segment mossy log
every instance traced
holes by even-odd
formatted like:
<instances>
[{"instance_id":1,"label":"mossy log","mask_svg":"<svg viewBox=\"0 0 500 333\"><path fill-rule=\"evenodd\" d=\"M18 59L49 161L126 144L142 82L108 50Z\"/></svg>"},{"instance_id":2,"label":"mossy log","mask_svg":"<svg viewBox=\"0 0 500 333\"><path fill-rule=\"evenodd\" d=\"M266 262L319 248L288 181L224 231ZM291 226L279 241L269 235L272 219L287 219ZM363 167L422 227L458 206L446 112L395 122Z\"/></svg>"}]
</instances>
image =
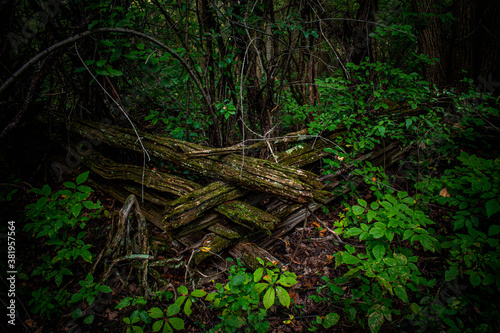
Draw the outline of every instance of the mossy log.
<instances>
[{"instance_id":1,"label":"mossy log","mask_svg":"<svg viewBox=\"0 0 500 333\"><path fill-rule=\"evenodd\" d=\"M117 127L86 121L73 122L71 130L89 139L101 141L109 145L122 149L129 149L142 152L144 147L150 155L175 163L186 169L196 172L205 176L223 180L231 184L238 185L244 188L268 193L290 199L301 203L315 201L321 202L327 199L331 194L322 190L323 186L314 173L263 160L241 155L215 156L192 158L189 153L195 151L206 150L206 148L198 145L149 134L144 135L139 143L134 131Z\"/></svg>"},{"instance_id":2,"label":"mossy log","mask_svg":"<svg viewBox=\"0 0 500 333\"><path fill-rule=\"evenodd\" d=\"M191 192L168 203L165 207L165 211L164 222L165 228L170 230L178 228L192 221L202 215L203 213L212 208L220 205L227 201L233 200L243 195L244 191L238 189L232 186L219 182L214 182L207 186L198 190Z\"/></svg>"},{"instance_id":3,"label":"mossy log","mask_svg":"<svg viewBox=\"0 0 500 333\"><path fill-rule=\"evenodd\" d=\"M83 158L84 162L90 169L106 179L113 179L130 180L150 188L180 196L187 194L202 187L202 186L192 181L173 175L133 165L123 164L116 163L110 159L106 158L100 154L94 153L91 155Z\"/></svg>"}]
</instances>

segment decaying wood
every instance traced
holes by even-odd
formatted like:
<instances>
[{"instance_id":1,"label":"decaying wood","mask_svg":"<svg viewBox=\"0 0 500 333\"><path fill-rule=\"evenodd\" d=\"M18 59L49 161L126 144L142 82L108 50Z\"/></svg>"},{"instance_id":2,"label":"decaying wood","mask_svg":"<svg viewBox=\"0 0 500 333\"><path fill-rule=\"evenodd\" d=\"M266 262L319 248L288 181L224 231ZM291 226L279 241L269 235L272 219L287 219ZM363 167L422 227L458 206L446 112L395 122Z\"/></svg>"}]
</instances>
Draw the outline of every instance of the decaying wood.
<instances>
[{"instance_id":1,"label":"decaying wood","mask_svg":"<svg viewBox=\"0 0 500 333\"><path fill-rule=\"evenodd\" d=\"M279 164L242 155L215 156L191 158L189 152L204 150L202 146L150 134L143 134L142 144L151 156L158 157L205 176L223 180L233 185L237 185L250 190L268 193L293 200L299 202L324 201L330 196L329 192L323 190L323 184L318 181L318 176L313 173ZM109 145L122 149L129 149L142 152L142 146L138 143L134 132L127 129L85 121L73 122L71 130L89 139L101 141Z\"/></svg>"},{"instance_id":2,"label":"decaying wood","mask_svg":"<svg viewBox=\"0 0 500 333\"><path fill-rule=\"evenodd\" d=\"M139 276L141 286L145 296L148 296L150 291L148 285L148 264L150 257L150 246L147 226L145 218L134 195L129 195L125 201L124 205L119 214L119 219L116 228L111 230L111 236L105 247L96 260L93 270L103 257L106 261L105 268L102 280L106 280L108 278L116 264L123 261L135 261L137 268L141 273ZM130 223L136 219L138 225L135 227ZM133 211L135 219L128 219L132 211Z\"/></svg>"},{"instance_id":3,"label":"decaying wood","mask_svg":"<svg viewBox=\"0 0 500 333\"><path fill-rule=\"evenodd\" d=\"M227 148L215 149L144 133L140 145L134 131L83 121L73 123L72 131L93 140L97 140L118 148L141 151L143 145L151 155L176 164L181 169L193 171L212 182L204 186L177 176L136 166L120 164L98 155L81 157L88 167L105 179L131 180L135 185L127 183L113 184L99 181L99 186L121 201L126 201L128 194L143 195L146 202L141 203L145 217L167 233L166 244L173 240L186 247L183 253L190 253L188 264L197 264L206 258L227 248L232 256L245 257L249 266L257 255L275 261L264 249L304 220L306 212L312 213L324 204L336 199L330 193L342 183L338 179L351 182L352 187L362 182L362 177L352 172L354 164L346 165L340 170L320 177L313 173L298 168L310 165L331 154L326 148L343 150L341 137L347 132L342 126L322 139L308 136L306 131L297 132L275 140L273 144L283 147L284 151L276 155L278 163L246 156L245 151L266 147L271 142L262 142L249 146L239 145ZM374 165L388 165L401 158L408 148L401 150L397 143L392 143L380 149L358 157L358 161L369 161ZM291 148L285 147L291 143L296 144ZM159 191L153 194L149 189ZM165 251L169 246L162 246Z\"/></svg>"}]
</instances>

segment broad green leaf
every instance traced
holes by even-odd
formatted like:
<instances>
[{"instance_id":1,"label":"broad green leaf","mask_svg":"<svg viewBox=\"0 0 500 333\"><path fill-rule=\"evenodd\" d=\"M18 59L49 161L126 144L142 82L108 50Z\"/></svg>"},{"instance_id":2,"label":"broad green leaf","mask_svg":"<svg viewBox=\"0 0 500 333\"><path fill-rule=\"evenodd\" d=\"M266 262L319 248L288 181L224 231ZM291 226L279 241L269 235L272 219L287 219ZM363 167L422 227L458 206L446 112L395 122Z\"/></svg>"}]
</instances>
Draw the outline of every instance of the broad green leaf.
<instances>
[{"instance_id":1,"label":"broad green leaf","mask_svg":"<svg viewBox=\"0 0 500 333\"><path fill-rule=\"evenodd\" d=\"M359 215L363 214L364 210L365 210L364 208L360 206L354 205L353 207L352 205L352 209L354 213L354 214Z\"/></svg>"},{"instance_id":2,"label":"broad green leaf","mask_svg":"<svg viewBox=\"0 0 500 333\"><path fill-rule=\"evenodd\" d=\"M375 227L371 229L370 228L369 234L370 234L375 238L380 238L384 236L385 230L385 229Z\"/></svg>"},{"instance_id":3,"label":"broad green leaf","mask_svg":"<svg viewBox=\"0 0 500 333\"><path fill-rule=\"evenodd\" d=\"M344 263L349 264L356 264L360 262L360 259L346 252L342 252L342 259Z\"/></svg>"},{"instance_id":4,"label":"broad green leaf","mask_svg":"<svg viewBox=\"0 0 500 333\"><path fill-rule=\"evenodd\" d=\"M270 285L267 283L256 283L254 287L255 291L259 294L261 294L264 289L268 286Z\"/></svg>"},{"instance_id":5,"label":"broad green leaf","mask_svg":"<svg viewBox=\"0 0 500 333\"><path fill-rule=\"evenodd\" d=\"M245 283L247 278L245 274L239 274L235 276L234 276L232 280L231 279L231 284L235 286L237 286L241 285Z\"/></svg>"},{"instance_id":6,"label":"broad green leaf","mask_svg":"<svg viewBox=\"0 0 500 333\"><path fill-rule=\"evenodd\" d=\"M188 295L189 291L188 293L188 290L186 286L181 286L177 288L177 290L180 294L184 295Z\"/></svg>"},{"instance_id":7,"label":"broad green leaf","mask_svg":"<svg viewBox=\"0 0 500 333\"><path fill-rule=\"evenodd\" d=\"M148 312L151 318L155 319L162 318L163 316L163 312L160 308L156 307L152 307Z\"/></svg>"},{"instance_id":8,"label":"broad green leaf","mask_svg":"<svg viewBox=\"0 0 500 333\"><path fill-rule=\"evenodd\" d=\"M421 309L419 305L415 303L411 303L410 306L410 307L412 311L412 312L417 313L418 313L422 310Z\"/></svg>"},{"instance_id":9,"label":"broad green leaf","mask_svg":"<svg viewBox=\"0 0 500 333\"><path fill-rule=\"evenodd\" d=\"M407 293L405 289L402 285L396 285L393 287L394 293L394 294L400 298L404 303L408 303L408 297Z\"/></svg>"},{"instance_id":10,"label":"broad green leaf","mask_svg":"<svg viewBox=\"0 0 500 333\"><path fill-rule=\"evenodd\" d=\"M499 211L500 211L500 206L499 202L495 199L490 199L490 200L486 202L486 210L488 218L490 217Z\"/></svg>"},{"instance_id":11,"label":"broad green leaf","mask_svg":"<svg viewBox=\"0 0 500 333\"><path fill-rule=\"evenodd\" d=\"M263 267L258 267L260 268L256 269L253 275L254 277L254 282L259 282L261 279L263 275L264 269Z\"/></svg>"},{"instance_id":12,"label":"broad green leaf","mask_svg":"<svg viewBox=\"0 0 500 333\"><path fill-rule=\"evenodd\" d=\"M372 250L372 252L374 256L377 260L377 261L381 261L382 260L384 256L386 251L385 247L381 244L377 244Z\"/></svg>"},{"instance_id":13,"label":"broad green leaf","mask_svg":"<svg viewBox=\"0 0 500 333\"><path fill-rule=\"evenodd\" d=\"M363 231L362 229L355 227L351 228L346 232L346 235L352 236L356 236L362 233Z\"/></svg>"},{"instance_id":14,"label":"broad green leaf","mask_svg":"<svg viewBox=\"0 0 500 333\"><path fill-rule=\"evenodd\" d=\"M362 199L358 199L357 201L360 206L364 208L368 207L367 206L367 202L366 201Z\"/></svg>"},{"instance_id":15,"label":"broad green leaf","mask_svg":"<svg viewBox=\"0 0 500 333\"><path fill-rule=\"evenodd\" d=\"M481 281L481 277L475 271L469 278L471 284L475 287L479 285L480 285Z\"/></svg>"},{"instance_id":16,"label":"broad green leaf","mask_svg":"<svg viewBox=\"0 0 500 333\"><path fill-rule=\"evenodd\" d=\"M500 226L498 225L491 225L488 230L488 237L491 237L496 235L500 233Z\"/></svg>"},{"instance_id":17,"label":"broad green leaf","mask_svg":"<svg viewBox=\"0 0 500 333\"><path fill-rule=\"evenodd\" d=\"M167 315L168 317L173 316L179 313L180 311L180 305L176 303L172 304L167 308Z\"/></svg>"},{"instance_id":18,"label":"broad green leaf","mask_svg":"<svg viewBox=\"0 0 500 333\"><path fill-rule=\"evenodd\" d=\"M68 188L73 189L77 188L76 187L75 183L71 182L64 182L63 185Z\"/></svg>"},{"instance_id":19,"label":"broad green leaf","mask_svg":"<svg viewBox=\"0 0 500 333\"><path fill-rule=\"evenodd\" d=\"M169 323L171 324L174 329L179 330L183 330L184 328L184 320L180 318L175 317L173 318L168 318Z\"/></svg>"},{"instance_id":20,"label":"broad green leaf","mask_svg":"<svg viewBox=\"0 0 500 333\"><path fill-rule=\"evenodd\" d=\"M276 294L278 297L278 299L282 305L288 308L290 305L290 297L288 293L284 288L280 286L276 286Z\"/></svg>"},{"instance_id":21,"label":"broad green leaf","mask_svg":"<svg viewBox=\"0 0 500 333\"><path fill-rule=\"evenodd\" d=\"M336 313L328 313L325 317L322 324L327 329L338 323L340 316Z\"/></svg>"},{"instance_id":22,"label":"broad green leaf","mask_svg":"<svg viewBox=\"0 0 500 333\"><path fill-rule=\"evenodd\" d=\"M206 291L199 289L195 289L191 294L191 296L196 297L205 297L203 296L207 295Z\"/></svg>"},{"instance_id":23,"label":"broad green leaf","mask_svg":"<svg viewBox=\"0 0 500 333\"><path fill-rule=\"evenodd\" d=\"M376 278L379 283L379 285L391 293L392 296L393 292L392 285L389 283L387 273L381 273L376 276Z\"/></svg>"},{"instance_id":24,"label":"broad green leaf","mask_svg":"<svg viewBox=\"0 0 500 333\"><path fill-rule=\"evenodd\" d=\"M90 315L86 317L83 322L85 323L83 324L87 324L87 325L92 323L94 320L94 316L92 315Z\"/></svg>"},{"instance_id":25,"label":"broad green leaf","mask_svg":"<svg viewBox=\"0 0 500 333\"><path fill-rule=\"evenodd\" d=\"M369 210L367 213L367 221L370 222L377 217L377 212L373 210Z\"/></svg>"},{"instance_id":26,"label":"broad green leaf","mask_svg":"<svg viewBox=\"0 0 500 333\"><path fill-rule=\"evenodd\" d=\"M86 172L85 172L79 175L76 179L76 184L79 185L86 181L89 175L89 171L88 171Z\"/></svg>"},{"instance_id":27,"label":"broad green leaf","mask_svg":"<svg viewBox=\"0 0 500 333\"><path fill-rule=\"evenodd\" d=\"M277 282L279 284L285 287L290 287L296 284L297 284L297 279L290 276L281 276Z\"/></svg>"},{"instance_id":28,"label":"broad green leaf","mask_svg":"<svg viewBox=\"0 0 500 333\"><path fill-rule=\"evenodd\" d=\"M272 288L272 287L268 289L264 296L263 301L265 308L268 309L273 305L275 300L276 294L274 288Z\"/></svg>"},{"instance_id":29,"label":"broad green leaf","mask_svg":"<svg viewBox=\"0 0 500 333\"><path fill-rule=\"evenodd\" d=\"M48 185L44 185L42 188L42 194L47 197L48 196L50 195L51 191L51 187Z\"/></svg>"},{"instance_id":30,"label":"broad green leaf","mask_svg":"<svg viewBox=\"0 0 500 333\"><path fill-rule=\"evenodd\" d=\"M405 230L405 231L403 235L403 239L401 240L405 240L411 237L414 233L414 231L410 229L409 229Z\"/></svg>"},{"instance_id":31,"label":"broad green leaf","mask_svg":"<svg viewBox=\"0 0 500 333\"><path fill-rule=\"evenodd\" d=\"M377 333L380 329L385 320L384 317L383 313L380 311L374 311L369 315L368 320L368 324L371 332L373 333Z\"/></svg>"},{"instance_id":32,"label":"broad green leaf","mask_svg":"<svg viewBox=\"0 0 500 333\"><path fill-rule=\"evenodd\" d=\"M164 322L163 320L159 320L155 322L154 322L152 326L152 331L155 332L156 332L160 331L163 326ZM157 318L156 316L155 318Z\"/></svg>"},{"instance_id":33,"label":"broad green leaf","mask_svg":"<svg viewBox=\"0 0 500 333\"><path fill-rule=\"evenodd\" d=\"M448 281L454 280L458 274L458 267L456 266L451 266L445 273L445 280Z\"/></svg>"}]
</instances>

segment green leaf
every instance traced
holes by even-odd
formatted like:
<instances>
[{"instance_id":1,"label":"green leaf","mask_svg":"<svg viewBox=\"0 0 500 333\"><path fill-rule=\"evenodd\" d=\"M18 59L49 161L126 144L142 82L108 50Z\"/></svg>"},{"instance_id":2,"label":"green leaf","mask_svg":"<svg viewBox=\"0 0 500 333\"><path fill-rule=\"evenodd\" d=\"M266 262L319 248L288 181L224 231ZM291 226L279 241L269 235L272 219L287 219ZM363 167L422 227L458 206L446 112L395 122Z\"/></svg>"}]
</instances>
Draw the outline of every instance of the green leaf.
<instances>
[{"instance_id":1,"label":"green leaf","mask_svg":"<svg viewBox=\"0 0 500 333\"><path fill-rule=\"evenodd\" d=\"M290 287L296 284L297 284L297 282L296 278L289 276L281 276L277 282L279 284L285 287Z\"/></svg>"},{"instance_id":2,"label":"green leaf","mask_svg":"<svg viewBox=\"0 0 500 333\"><path fill-rule=\"evenodd\" d=\"M266 309L269 309L274 303L276 295L274 288L270 287L266 292L263 299L263 302Z\"/></svg>"},{"instance_id":3,"label":"green leaf","mask_svg":"<svg viewBox=\"0 0 500 333\"><path fill-rule=\"evenodd\" d=\"M368 207L367 206L367 202L366 201L362 199L358 199L357 201L359 205L363 207L364 208Z\"/></svg>"},{"instance_id":4,"label":"green leaf","mask_svg":"<svg viewBox=\"0 0 500 333\"><path fill-rule=\"evenodd\" d=\"M113 77L116 76L122 76L123 74L123 72L119 70L114 69L110 66L108 66L107 70L109 74Z\"/></svg>"},{"instance_id":5,"label":"green leaf","mask_svg":"<svg viewBox=\"0 0 500 333\"><path fill-rule=\"evenodd\" d=\"M193 289L193 293L192 291L191 296L196 297L205 297L203 296L207 295L206 291L198 289L194 290Z\"/></svg>"},{"instance_id":6,"label":"green leaf","mask_svg":"<svg viewBox=\"0 0 500 333\"><path fill-rule=\"evenodd\" d=\"M175 318L169 318L168 320L170 324L171 324L174 329L179 330L183 330L184 328L184 321L183 319L174 317Z\"/></svg>"},{"instance_id":7,"label":"green leaf","mask_svg":"<svg viewBox=\"0 0 500 333\"><path fill-rule=\"evenodd\" d=\"M369 234L371 234L375 238L379 238L383 237L385 233L385 229L380 228L376 227L370 229Z\"/></svg>"},{"instance_id":8,"label":"green leaf","mask_svg":"<svg viewBox=\"0 0 500 333\"><path fill-rule=\"evenodd\" d=\"M172 304L167 308L167 316L169 317L178 314L180 311L180 305L176 303Z\"/></svg>"},{"instance_id":9,"label":"green leaf","mask_svg":"<svg viewBox=\"0 0 500 333\"><path fill-rule=\"evenodd\" d=\"M190 316L192 312L191 308L192 304L192 303L191 299L187 299L184 305L184 313L188 316Z\"/></svg>"},{"instance_id":10,"label":"green leaf","mask_svg":"<svg viewBox=\"0 0 500 333\"><path fill-rule=\"evenodd\" d=\"M391 293L392 296L393 292L392 285L389 283L387 273L381 273L376 276L377 281L378 281L380 286L381 286Z\"/></svg>"},{"instance_id":11,"label":"green leaf","mask_svg":"<svg viewBox=\"0 0 500 333\"><path fill-rule=\"evenodd\" d=\"M369 315L368 320L368 324L371 332L374 333L378 332L384 322L384 316L382 312L378 311L374 311Z\"/></svg>"},{"instance_id":12,"label":"green leaf","mask_svg":"<svg viewBox=\"0 0 500 333\"><path fill-rule=\"evenodd\" d=\"M179 286L181 287L178 287L177 291L181 294L184 295L188 295L189 292L188 291L187 287L183 286Z\"/></svg>"},{"instance_id":13,"label":"green leaf","mask_svg":"<svg viewBox=\"0 0 500 333\"><path fill-rule=\"evenodd\" d=\"M290 305L290 297L288 293L284 288L280 286L276 286L276 293L278 297L278 299L282 305L288 308Z\"/></svg>"},{"instance_id":14,"label":"green leaf","mask_svg":"<svg viewBox=\"0 0 500 333\"><path fill-rule=\"evenodd\" d=\"M360 259L346 252L342 252L342 259L344 263L349 264L356 264L360 262Z\"/></svg>"},{"instance_id":15,"label":"green leaf","mask_svg":"<svg viewBox=\"0 0 500 333\"><path fill-rule=\"evenodd\" d=\"M86 317L83 322L85 323L83 324L91 324L94 320L94 316L92 315L90 315Z\"/></svg>"},{"instance_id":16,"label":"green leaf","mask_svg":"<svg viewBox=\"0 0 500 333\"><path fill-rule=\"evenodd\" d=\"M86 172L85 172L79 175L76 179L76 184L79 185L86 181L89 175L89 171L88 171Z\"/></svg>"},{"instance_id":17,"label":"green leaf","mask_svg":"<svg viewBox=\"0 0 500 333\"><path fill-rule=\"evenodd\" d=\"M109 40L101 40L101 43L109 47L110 47L114 46L113 42Z\"/></svg>"},{"instance_id":18,"label":"green leaf","mask_svg":"<svg viewBox=\"0 0 500 333\"><path fill-rule=\"evenodd\" d=\"M448 281L454 280L458 274L458 267L456 266L451 266L445 273L445 280Z\"/></svg>"},{"instance_id":19,"label":"green leaf","mask_svg":"<svg viewBox=\"0 0 500 333\"><path fill-rule=\"evenodd\" d=\"M481 277L475 272L473 272L473 273L469 278L471 284L475 287L479 285L480 285L481 281Z\"/></svg>"},{"instance_id":20,"label":"green leaf","mask_svg":"<svg viewBox=\"0 0 500 333\"><path fill-rule=\"evenodd\" d=\"M403 239L401 240L405 240L411 237L414 233L414 231L410 229L407 229L403 234Z\"/></svg>"},{"instance_id":21,"label":"green leaf","mask_svg":"<svg viewBox=\"0 0 500 333\"><path fill-rule=\"evenodd\" d=\"M486 210L488 218L490 217L499 211L500 211L500 206L499 202L495 199L490 199L490 200L486 202Z\"/></svg>"},{"instance_id":22,"label":"green leaf","mask_svg":"<svg viewBox=\"0 0 500 333\"><path fill-rule=\"evenodd\" d=\"M48 196L49 196L51 192L51 187L47 184L43 186L41 190L43 195L47 197Z\"/></svg>"},{"instance_id":23,"label":"green leaf","mask_svg":"<svg viewBox=\"0 0 500 333\"><path fill-rule=\"evenodd\" d=\"M72 312L72 318L75 319L76 319L82 316L83 315L83 311L79 308L78 308Z\"/></svg>"},{"instance_id":24,"label":"green leaf","mask_svg":"<svg viewBox=\"0 0 500 333\"><path fill-rule=\"evenodd\" d=\"M382 260L384 256L386 251L385 247L381 244L377 244L372 250L372 252L374 256L377 260L377 261L381 261Z\"/></svg>"},{"instance_id":25,"label":"green leaf","mask_svg":"<svg viewBox=\"0 0 500 333\"><path fill-rule=\"evenodd\" d=\"M500 233L500 226L498 225L491 225L488 230L488 237L491 237L496 235Z\"/></svg>"},{"instance_id":26,"label":"green leaf","mask_svg":"<svg viewBox=\"0 0 500 333\"><path fill-rule=\"evenodd\" d=\"M352 209L354 213L354 214L359 215L363 214L364 210L365 210L364 208L360 206L354 205L353 207L352 205Z\"/></svg>"},{"instance_id":27,"label":"green leaf","mask_svg":"<svg viewBox=\"0 0 500 333\"><path fill-rule=\"evenodd\" d=\"M393 288L395 295L399 297L404 303L408 303L408 297L407 293L405 289L402 285L395 285Z\"/></svg>"},{"instance_id":28,"label":"green leaf","mask_svg":"<svg viewBox=\"0 0 500 333\"><path fill-rule=\"evenodd\" d=\"M163 320L159 320L159 321L154 322L152 326L152 331L155 332L156 332L160 331L163 326L164 322Z\"/></svg>"},{"instance_id":29,"label":"green leaf","mask_svg":"<svg viewBox=\"0 0 500 333\"><path fill-rule=\"evenodd\" d=\"M254 277L254 282L259 282L261 279L263 275L264 269L265 268L261 267L257 269L256 269L253 275Z\"/></svg>"},{"instance_id":30,"label":"green leaf","mask_svg":"<svg viewBox=\"0 0 500 333\"><path fill-rule=\"evenodd\" d=\"M227 314L229 315L225 316L225 323L226 323L231 327L235 328L239 328L243 326L246 323L244 318L238 315L232 314Z\"/></svg>"},{"instance_id":31,"label":"green leaf","mask_svg":"<svg viewBox=\"0 0 500 333\"><path fill-rule=\"evenodd\" d=\"M78 203L70 207L70 212L76 217L78 217L83 207L82 204Z\"/></svg>"},{"instance_id":32,"label":"green leaf","mask_svg":"<svg viewBox=\"0 0 500 333\"><path fill-rule=\"evenodd\" d=\"M355 227L351 228L346 232L347 235L352 236L356 236L362 233L363 231L362 229Z\"/></svg>"},{"instance_id":33,"label":"green leaf","mask_svg":"<svg viewBox=\"0 0 500 333\"><path fill-rule=\"evenodd\" d=\"M340 318L340 316L336 313L328 313L325 317L322 324L323 326L323 327L327 328L327 329L336 324L337 324Z\"/></svg>"}]
</instances>

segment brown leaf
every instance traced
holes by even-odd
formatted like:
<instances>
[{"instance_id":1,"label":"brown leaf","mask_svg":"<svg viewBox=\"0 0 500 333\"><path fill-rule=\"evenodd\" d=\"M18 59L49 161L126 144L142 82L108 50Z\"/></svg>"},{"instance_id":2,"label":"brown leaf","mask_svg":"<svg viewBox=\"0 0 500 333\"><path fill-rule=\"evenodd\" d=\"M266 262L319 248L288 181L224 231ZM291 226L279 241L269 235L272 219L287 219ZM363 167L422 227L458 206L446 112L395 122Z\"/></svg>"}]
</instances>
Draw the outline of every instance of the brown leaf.
<instances>
[{"instance_id":1,"label":"brown leaf","mask_svg":"<svg viewBox=\"0 0 500 333\"><path fill-rule=\"evenodd\" d=\"M440 192L439 195L443 197L450 197L450 195L448 191L447 187L443 188Z\"/></svg>"}]
</instances>

